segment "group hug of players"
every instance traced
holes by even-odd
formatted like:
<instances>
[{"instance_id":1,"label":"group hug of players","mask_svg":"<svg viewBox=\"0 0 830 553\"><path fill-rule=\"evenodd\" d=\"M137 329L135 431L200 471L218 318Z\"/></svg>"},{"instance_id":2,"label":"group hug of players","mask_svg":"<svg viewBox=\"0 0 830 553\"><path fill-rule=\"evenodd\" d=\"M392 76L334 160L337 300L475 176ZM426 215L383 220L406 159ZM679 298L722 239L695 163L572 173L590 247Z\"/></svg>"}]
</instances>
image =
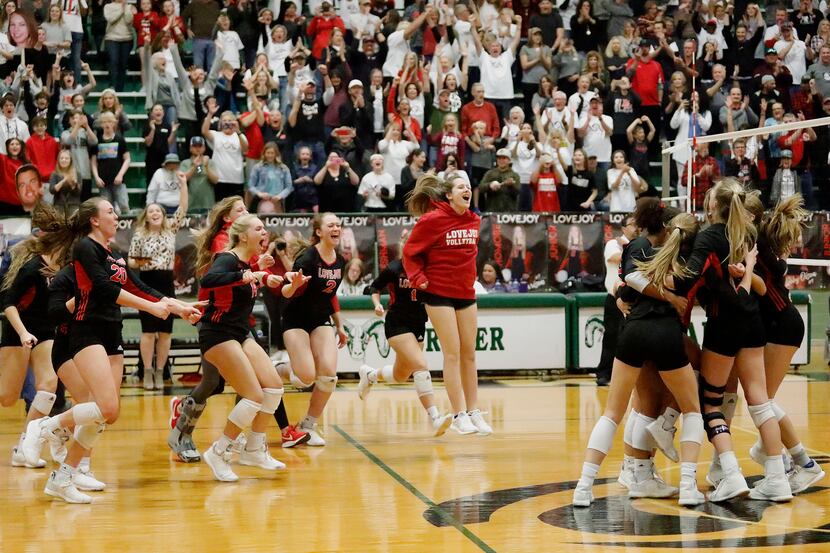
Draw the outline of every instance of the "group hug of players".
<instances>
[{"instance_id":1,"label":"group hug of players","mask_svg":"<svg viewBox=\"0 0 830 553\"><path fill-rule=\"evenodd\" d=\"M90 470L90 457L105 428L118 420L123 372L122 307L130 307L159 318L176 315L198 325L204 377L188 398L175 402L168 445L185 462L205 460L218 481L237 481L231 462L235 452L239 464L275 471L286 466L270 455L265 434L270 418L275 417L283 435L283 446L325 446L316 424L337 385L337 350L346 340L336 295L346 262L337 252L341 230L339 217L328 212L314 216L312 239L298 255L291 271L276 271L273 258L267 254L268 234L262 220L246 212L242 198L232 197L217 203L197 239L197 273L200 277L199 302L189 304L164 295L142 283L120 253L110 247L116 235L118 217L109 202L99 197L88 200L68 219L44 204L36 207L32 218L33 235L13 248L11 264L4 280L0 394L4 406L13 405L19 396L28 366L34 371L37 390L19 440L11 455L13 467L41 468L47 464L40 456L46 443L59 468L49 474L44 493L71 503L91 503L89 492L106 488ZM428 173L419 179L408 201L410 212L421 217L407 240L402 260L393 262L373 284L376 313L384 313L379 294L386 287L391 294L386 321L386 336L396 352L395 364L378 369L360 367L360 398L364 398L376 381L403 382L413 375L415 388L438 436L451 428L462 434L489 435L493 431L478 411L475 354L477 319L474 290L479 217L470 210L472 188L461 176L449 175L444 180ZM253 336L251 314L259 289L263 287L288 299L283 319L284 339L290 362L276 366ZM209 397L223 389L226 382L239 394L220 437L200 455L191 435ZM435 403L432 385L422 349L427 317L433 322L444 356L444 377L452 412L441 415ZM289 424L282 401L284 379L302 388L313 387L306 415L296 427ZM50 417L59 377L76 403L59 416Z\"/></svg>"},{"instance_id":2,"label":"group hug of players","mask_svg":"<svg viewBox=\"0 0 830 553\"><path fill-rule=\"evenodd\" d=\"M656 199L640 199L633 217L641 233L623 249L617 304L625 316L618 337L606 409L591 432L582 469L573 497L574 507L589 507L593 500L592 487L601 464L611 448L616 431L631 401L632 409L624 429L625 456L618 482L627 489L629 497L679 498L679 505L692 506L708 501L719 502L746 495L755 500L785 502L826 476L818 463L807 454L788 416L774 400L804 334L804 322L791 302L785 283L789 250L800 240L806 213L799 195L781 202L767 215L757 194L746 192L738 182L727 178L712 188L705 198L704 211L710 225L702 232L694 215L680 213ZM750 489L738 465L729 426L737 404L737 382L743 387L749 414L760 436L749 452L752 459L763 467L765 476ZM705 496L697 487L696 469L704 433L715 449L706 480L714 489ZM679 489L666 483L656 474L653 459L656 448L681 465ZM701 348L686 334L694 301L705 308L707 316ZM678 418L682 419L679 455L673 444Z\"/></svg>"}]
</instances>

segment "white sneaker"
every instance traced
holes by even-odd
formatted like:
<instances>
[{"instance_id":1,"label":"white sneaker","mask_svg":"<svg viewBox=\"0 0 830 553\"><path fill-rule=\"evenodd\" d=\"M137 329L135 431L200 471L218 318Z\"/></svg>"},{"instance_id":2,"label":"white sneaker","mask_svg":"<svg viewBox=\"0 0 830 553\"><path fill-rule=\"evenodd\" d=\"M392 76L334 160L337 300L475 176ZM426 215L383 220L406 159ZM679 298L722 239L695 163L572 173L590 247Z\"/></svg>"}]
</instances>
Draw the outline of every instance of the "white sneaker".
<instances>
[{"instance_id":1,"label":"white sneaker","mask_svg":"<svg viewBox=\"0 0 830 553\"><path fill-rule=\"evenodd\" d=\"M145 366L143 377L143 387L145 391L154 391L154 386L153 371L146 367Z\"/></svg>"},{"instance_id":2,"label":"white sneaker","mask_svg":"<svg viewBox=\"0 0 830 553\"><path fill-rule=\"evenodd\" d=\"M236 482L239 478L232 470L230 465L231 453L230 448L221 454L216 453L215 448L215 443L205 451L202 457L212 470L216 479L220 481L229 482Z\"/></svg>"},{"instance_id":3,"label":"white sneaker","mask_svg":"<svg viewBox=\"0 0 830 553\"><path fill-rule=\"evenodd\" d=\"M718 482L714 490L708 494L707 499L712 502L719 502L726 501L733 498L746 495L750 490L745 479L738 469L729 473L725 473Z\"/></svg>"},{"instance_id":4,"label":"white sneaker","mask_svg":"<svg viewBox=\"0 0 830 553\"><path fill-rule=\"evenodd\" d=\"M477 431L479 435L489 435L493 433L491 426L483 419L483 413L478 409L473 410L468 413L470 421Z\"/></svg>"},{"instance_id":5,"label":"white sneaker","mask_svg":"<svg viewBox=\"0 0 830 553\"><path fill-rule=\"evenodd\" d=\"M280 364L287 363L289 362L289 357L287 351L283 350L279 350L270 356L271 361L275 367Z\"/></svg>"},{"instance_id":6,"label":"white sneaker","mask_svg":"<svg viewBox=\"0 0 830 553\"><path fill-rule=\"evenodd\" d=\"M719 461L713 461L710 465L709 469L705 478L706 480L712 487L716 488L724 476L723 470L721 466Z\"/></svg>"},{"instance_id":7,"label":"white sneaker","mask_svg":"<svg viewBox=\"0 0 830 553\"><path fill-rule=\"evenodd\" d=\"M641 481L634 480L629 487L628 498L666 498L674 496L678 493L678 488L671 486L664 482L661 478L651 475L651 477Z\"/></svg>"},{"instance_id":8,"label":"white sneaker","mask_svg":"<svg viewBox=\"0 0 830 553\"><path fill-rule=\"evenodd\" d=\"M674 426L667 430L663 427L665 420L665 416L660 415L645 428L652 437L660 450L671 460L675 462L679 462L679 456L674 444L674 437L677 430Z\"/></svg>"},{"instance_id":9,"label":"white sneaker","mask_svg":"<svg viewBox=\"0 0 830 553\"><path fill-rule=\"evenodd\" d=\"M154 390L163 391L164 385L163 368L158 370L154 371Z\"/></svg>"},{"instance_id":10,"label":"white sneaker","mask_svg":"<svg viewBox=\"0 0 830 553\"><path fill-rule=\"evenodd\" d=\"M478 429L472 423L468 414L463 411L454 416L453 421L451 424L451 428L458 433L462 435L477 433Z\"/></svg>"},{"instance_id":11,"label":"white sneaker","mask_svg":"<svg viewBox=\"0 0 830 553\"><path fill-rule=\"evenodd\" d=\"M589 507L594 499L591 488L583 488L578 485L574 490L572 503L574 507Z\"/></svg>"},{"instance_id":12,"label":"white sneaker","mask_svg":"<svg viewBox=\"0 0 830 553\"><path fill-rule=\"evenodd\" d=\"M52 459L58 464L62 464L65 460L67 453L66 443L72 438L72 432L64 428L59 428L53 433L48 433L53 435L55 439L48 439Z\"/></svg>"},{"instance_id":13,"label":"white sneaker","mask_svg":"<svg viewBox=\"0 0 830 553\"><path fill-rule=\"evenodd\" d=\"M825 473L817 462L813 461L812 467L803 467L795 466L788 476L792 493L797 494L802 492L814 484L820 481L825 477Z\"/></svg>"},{"instance_id":14,"label":"white sneaker","mask_svg":"<svg viewBox=\"0 0 830 553\"><path fill-rule=\"evenodd\" d=\"M694 506L702 504L706 501L704 494L699 491L696 484L693 483L688 486L681 484L679 491L679 498L678 503L682 506Z\"/></svg>"},{"instance_id":15,"label":"white sneaker","mask_svg":"<svg viewBox=\"0 0 830 553\"><path fill-rule=\"evenodd\" d=\"M42 468L46 466L46 461L42 459L38 459L36 464L32 464L28 463L25 457L19 449L16 447L12 449L12 456L11 465L14 467L37 468Z\"/></svg>"},{"instance_id":16,"label":"white sneaker","mask_svg":"<svg viewBox=\"0 0 830 553\"><path fill-rule=\"evenodd\" d=\"M633 464L630 459L624 459L621 465L621 469L617 481L620 485L627 489L629 489L631 485L634 481L634 473Z\"/></svg>"},{"instance_id":17,"label":"white sneaker","mask_svg":"<svg viewBox=\"0 0 830 553\"><path fill-rule=\"evenodd\" d=\"M236 439L232 442L231 447L231 453L241 455L242 452L244 452L247 444L247 438L243 431L241 432Z\"/></svg>"},{"instance_id":18,"label":"white sneaker","mask_svg":"<svg viewBox=\"0 0 830 553\"><path fill-rule=\"evenodd\" d=\"M18 450L24 456L27 465L34 466L38 466L40 462L40 457L43 446L49 433L44 426L48 421L50 417L44 417L29 422L26 429L26 433L19 445Z\"/></svg>"},{"instance_id":19,"label":"white sneaker","mask_svg":"<svg viewBox=\"0 0 830 553\"><path fill-rule=\"evenodd\" d=\"M47 495L61 499L72 504L87 504L92 502L92 498L89 496L80 492L75 485L73 481L72 475L60 470L52 472L45 486L44 491Z\"/></svg>"},{"instance_id":20,"label":"white sneaker","mask_svg":"<svg viewBox=\"0 0 830 553\"><path fill-rule=\"evenodd\" d=\"M366 398L371 390L371 388L377 381L377 370L365 364L360 366L358 371L359 375L358 394L360 399L362 400Z\"/></svg>"},{"instance_id":21,"label":"white sneaker","mask_svg":"<svg viewBox=\"0 0 830 553\"><path fill-rule=\"evenodd\" d=\"M95 478L93 472L77 470L73 474L72 479L75 486L78 490L85 491L102 491L106 488L106 484Z\"/></svg>"},{"instance_id":22,"label":"white sneaker","mask_svg":"<svg viewBox=\"0 0 830 553\"><path fill-rule=\"evenodd\" d=\"M255 466L267 470L278 470L285 469L286 465L270 456L267 444L263 444L259 450L254 451L244 450L240 453L239 464L247 466Z\"/></svg>"},{"instance_id":23,"label":"white sneaker","mask_svg":"<svg viewBox=\"0 0 830 553\"><path fill-rule=\"evenodd\" d=\"M309 439L306 443L307 446L317 447L321 447L326 445L325 441L318 430L318 426L316 422L312 428L300 428L300 430L309 434Z\"/></svg>"},{"instance_id":24,"label":"white sneaker","mask_svg":"<svg viewBox=\"0 0 830 553\"><path fill-rule=\"evenodd\" d=\"M449 413L438 417L432 420L432 424L434 431L434 437L443 436L450 427L453 421L453 416Z\"/></svg>"},{"instance_id":25,"label":"white sneaker","mask_svg":"<svg viewBox=\"0 0 830 553\"><path fill-rule=\"evenodd\" d=\"M749 494L750 499L780 502L790 501L793 496L789 481L784 473L765 477L754 486Z\"/></svg>"}]
</instances>

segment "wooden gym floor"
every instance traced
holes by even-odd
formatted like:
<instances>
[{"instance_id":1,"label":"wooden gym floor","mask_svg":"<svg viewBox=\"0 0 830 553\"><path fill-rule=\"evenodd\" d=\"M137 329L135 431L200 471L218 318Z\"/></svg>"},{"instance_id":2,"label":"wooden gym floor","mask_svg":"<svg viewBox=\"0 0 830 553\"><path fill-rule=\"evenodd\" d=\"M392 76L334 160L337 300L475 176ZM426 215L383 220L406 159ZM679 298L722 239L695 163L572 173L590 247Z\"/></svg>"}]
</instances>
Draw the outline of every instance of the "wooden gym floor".
<instances>
[{"instance_id":1,"label":"wooden gym floor","mask_svg":"<svg viewBox=\"0 0 830 553\"><path fill-rule=\"evenodd\" d=\"M496 431L492 437L447 435L442 438L430 438L426 418L411 387L377 388L361 403L352 384L339 387L323 421L328 447L285 450L272 445L272 454L289 465L286 471L274 473L238 466L239 484L216 483L206 465L174 463L166 446L168 397L125 389L122 419L105 433L93 461L94 474L109 485L105 492L94 494L93 505L66 505L41 493L49 470L11 468L9 451L17 439L22 419L22 405L0 411L0 498L0 552L9 553L212 551L406 552L671 551L703 548L725 551L830 551L830 478L788 504L776 505L745 500L684 510L669 500L627 500L615 480L621 457L622 429L609 459L603 466L593 508L573 511L570 490L577 480L587 437L604 404L607 389L597 389L590 380L571 379L546 383L537 380L492 382L481 388L481 403ZM824 372L811 377L789 376L777 399L792 417L811 453L830 467L830 385ZM228 394L212 399L195 436L199 446L204 449L218 434L234 397ZM762 471L746 454L756 435L743 404L732 428L744 474L754 478ZM292 421L305 413L307 395L289 392L285 398ZM676 484L680 469L657 454L662 476ZM702 486L711 449L705 444L698 478ZM447 404L440 385L437 390L442 406ZM273 427L269 434L273 444L278 434Z\"/></svg>"}]
</instances>

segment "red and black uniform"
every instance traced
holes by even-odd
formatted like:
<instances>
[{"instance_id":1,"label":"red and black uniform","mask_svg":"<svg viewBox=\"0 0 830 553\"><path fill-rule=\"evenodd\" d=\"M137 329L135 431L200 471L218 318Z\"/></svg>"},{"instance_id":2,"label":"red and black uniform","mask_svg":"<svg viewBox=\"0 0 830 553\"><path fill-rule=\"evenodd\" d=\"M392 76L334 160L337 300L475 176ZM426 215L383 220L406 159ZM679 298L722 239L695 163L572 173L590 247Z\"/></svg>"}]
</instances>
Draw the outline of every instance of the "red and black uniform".
<instances>
[{"instance_id":1,"label":"red and black uniform","mask_svg":"<svg viewBox=\"0 0 830 553\"><path fill-rule=\"evenodd\" d=\"M322 259L317 246L310 246L294 262L293 271L302 270L304 276L311 276L310 280L295 292L289 300L283 319L284 332L293 329L302 329L310 334L317 326L331 326L331 316L340 310L336 292L340 285L344 273L345 259L338 253L333 263L329 264Z\"/></svg>"},{"instance_id":2,"label":"red and black uniform","mask_svg":"<svg viewBox=\"0 0 830 553\"><path fill-rule=\"evenodd\" d=\"M48 278L43 274L47 269L47 265L41 256L35 256L21 267L10 287L3 296L2 306L4 311L7 307L15 306L27 331L36 337L39 343L54 339L54 326L49 322L48 311ZM0 339L0 347L21 347L20 337L7 319L2 321L2 339Z\"/></svg>"},{"instance_id":3,"label":"red and black uniform","mask_svg":"<svg viewBox=\"0 0 830 553\"><path fill-rule=\"evenodd\" d=\"M764 329L756 299L741 287L736 288L728 271L730 247L724 223L717 223L698 233L687 266L693 276L688 279L683 279L687 285L690 280L694 282L687 295L690 305L700 287L705 285L709 292L705 307L707 315L703 344L704 349L729 357L734 357L740 349L761 347L765 344ZM684 284L675 276L675 284Z\"/></svg>"},{"instance_id":4,"label":"red and black uniform","mask_svg":"<svg viewBox=\"0 0 830 553\"><path fill-rule=\"evenodd\" d=\"M412 231L403 251L403 265L413 287L419 290L419 299L429 306L449 306L459 310L475 303L474 283L477 276L476 261L480 222L480 217L469 210L459 216L447 202L433 202L433 210L421 216ZM424 282L429 282L425 292L419 289Z\"/></svg>"},{"instance_id":5,"label":"red and black uniform","mask_svg":"<svg viewBox=\"0 0 830 553\"><path fill-rule=\"evenodd\" d=\"M54 333L55 337L52 348L52 364L56 371L66 362L73 358L69 342L69 327L74 315L66 307L66 302L74 297L77 286L74 265L70 264L60 270L52 279L49 285L48 314L50 322L55 325Z\"/></svg>"},{"instance_id":6,"label":"red and black uniform","mask_svg":"<svg viewBox=\"0 0 830 553\"><path fill-rule=\"evenodd\" d=\"M250 270L250 264L239 259L233 252L226 252L217 255L206 274L201 278L201 288L206 292L208 304L202 316L199 337L203 354L216 345L233 340L242 343L248 338L251 330L250 319L257 293L257 283L243 281L244 272Z\"/></svg>"},{"instance_id":7,"label":"red and black uniform","mask_svg":"<svg viewBox=\"0 0 830 553\"><path fill-rule=\"evenodd\" d=\"M642 367L646 361L651 361L659 371L667 371L682 368L689 364L684 345L685 328L672 305L640 293L629 286L620 286L619 296L632 306L629 314L624 320L616 346L615 357L624 363L634 367ZM627 244L623 251L620 267L621 277L624 281L626 276L638 270L638 262L646 262L653 258L657 251L646 237L641 236Z\"/></svg>"},{"instance_id":8,"label":"red and black uniform","mask_svg":"<svg viewBox=\"0 0 830 553\"><path fill-rule=\"evenodd\" d=\"M75 309L69 334L73 356L85 348L94 345L102 345L109 355L122 355L123 351L121 332L122 326L122 312L117 300L122 289L148 301L157 301L164 296L141 282L128 267L126 261L121 254L102 245L88 237L84 237L76 245L73 251L73 262L77 284L75 295Z\"/></svg>"},{"instance_id":9,"label":"red and black uniform","mask_svg":"<svg viewBox=\"0 0 830 553\"><path fill-rule=\"evenodd\" d=\"M786 260L778 258L772 251L767 241L762 235L758 241L758 256L754 272L763 278L767 289L766 294L758 297L760 311L765 330L765 335L767 343L796 347L800 347L804 337L805 329L803 320L798 311L791 302L789 290L784 282L787 271L787 264Z\"/></svg>"},{"instance_id":10,"label":"red and black uniform","mask_svg":"<svg viewBox=\"0 0 830 553\"><path fill-rule=\"evenodd\" d=\"M385 334L387 339L400 335L410 333L414 334L418 342L423 342L425 335L425 325L428 318L423 304L417 297L416 289L412 287L410 282L404 270L402 260L393 260L370 285L370 291L380 293L385 288L389 290L390 297L385 322Z\"/></svg>"}]
</instances>

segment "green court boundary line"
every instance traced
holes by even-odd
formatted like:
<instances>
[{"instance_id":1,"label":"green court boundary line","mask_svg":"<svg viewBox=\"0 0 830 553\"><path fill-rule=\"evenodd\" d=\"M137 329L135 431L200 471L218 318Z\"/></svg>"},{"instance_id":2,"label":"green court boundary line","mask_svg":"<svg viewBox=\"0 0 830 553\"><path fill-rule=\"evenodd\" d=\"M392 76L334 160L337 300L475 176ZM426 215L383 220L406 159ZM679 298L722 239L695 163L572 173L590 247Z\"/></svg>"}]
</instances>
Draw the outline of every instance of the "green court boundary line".
<instances>
[{"instance_id":1,"label":"green court boundary line","mask_svg":"<svg viewBox=\"0 0 830 553\"><path fill-rule=\"evenodd\" d=\"M438 514L447 523L455 528L483 551L490 553L496 553L496 551L457 520L422 493L412 484L404 478L354 438L345 431L338 425L333 425L334 429L347 441L377 466L385 472L428 507Z\"/></svg>"}]
</instances>

